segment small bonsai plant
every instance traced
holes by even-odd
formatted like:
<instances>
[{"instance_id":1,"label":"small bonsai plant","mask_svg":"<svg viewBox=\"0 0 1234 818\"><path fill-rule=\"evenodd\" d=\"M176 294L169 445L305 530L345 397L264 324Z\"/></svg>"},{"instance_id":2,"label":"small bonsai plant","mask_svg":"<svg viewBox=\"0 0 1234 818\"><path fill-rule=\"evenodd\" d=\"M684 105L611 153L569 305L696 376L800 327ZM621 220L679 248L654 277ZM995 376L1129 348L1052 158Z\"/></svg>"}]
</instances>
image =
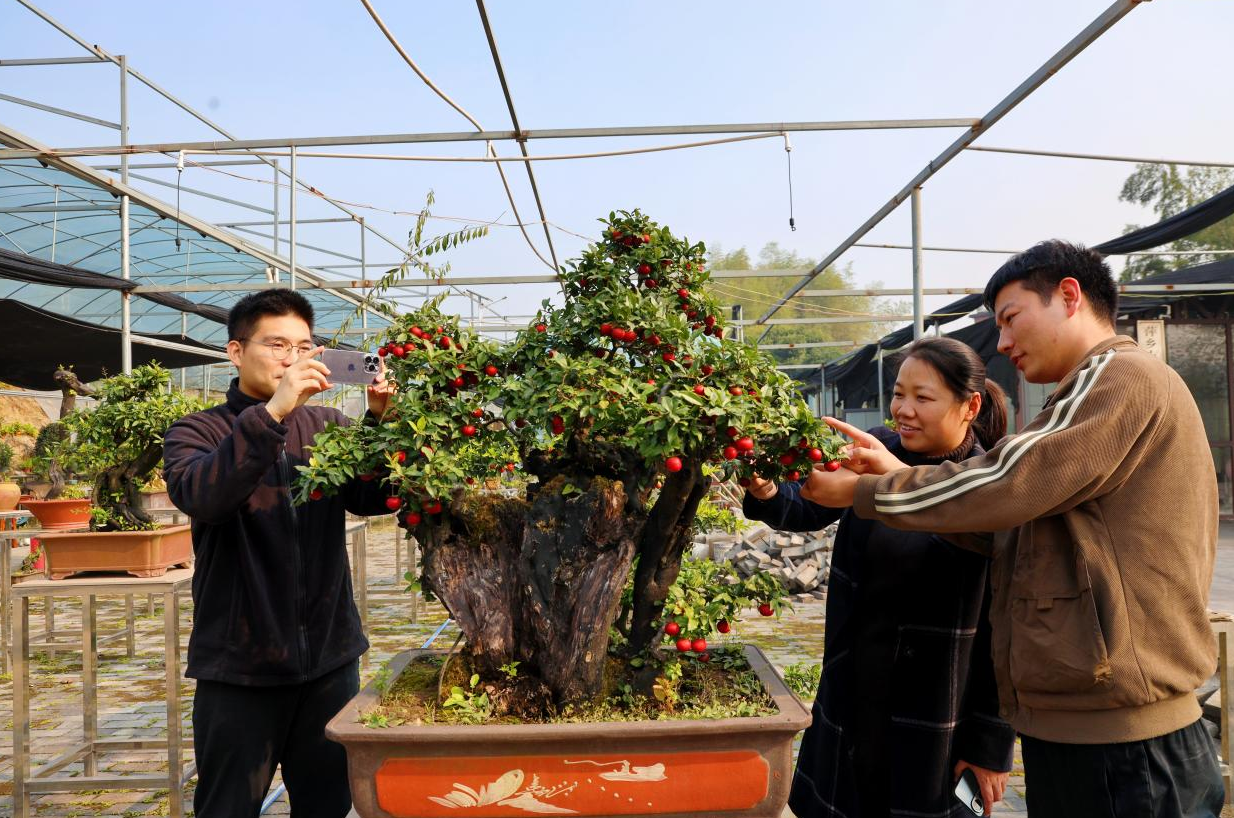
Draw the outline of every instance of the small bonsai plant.
<instances>
[{"instance_id":1,"label":"small bonsai plant","mask_svg":"<svg viewBox=\"0 0 1234 818\"><path fill-rule=\"evenodd\" d=\"M769 575L743 581L719 568L694 567L678 582L700 508L714 479L798 479L818 462L836 460L842 441L810 412L790 379L753 346L725 336L719 305L706 292L705 250L637 212L610 213L600 239L561 271L566 299L560 308L547 301L528 327L506 346L478 336L439 310L440 297L393 321L377 345L398 388L381 423L334 427L319 435L298 483L298 503L321 498L357 475L385 483L401 525L424 549L422 588L440 599L465 636L467 666L498 693L510 686L559 708L611 691L610 657L629 672L623 690L667 700L682 661L709 661L708 635L727 632L741 608L758 606L763 616L779 613L784 589ZM524 496L508 497L469 485L499 469L517 469L533 478ZM511 452L509 460L476 455L478 445ZM502 669L518 666L517 680Z\"/></svg>"},{"instance_id":2,"label":"small bonsai plant","mask_svg":"<svg viewBox=\"0 0 1234 818\"><path fill-rule=\"evenodd\" d=\"M88 476L93 485L91 529L97 531L121 531L148 530L156 527L154 521L140 506L139 489L161 463L164 434L173 422L202 407L200 402L181 393L168 391L170 372L154 364L134 368L131 374L114 376L102 381L95 394L100 403L92 411L76 410L62 418L64 434L49 444L49 455L76 473Z\"/></svg>"}]
</instances>

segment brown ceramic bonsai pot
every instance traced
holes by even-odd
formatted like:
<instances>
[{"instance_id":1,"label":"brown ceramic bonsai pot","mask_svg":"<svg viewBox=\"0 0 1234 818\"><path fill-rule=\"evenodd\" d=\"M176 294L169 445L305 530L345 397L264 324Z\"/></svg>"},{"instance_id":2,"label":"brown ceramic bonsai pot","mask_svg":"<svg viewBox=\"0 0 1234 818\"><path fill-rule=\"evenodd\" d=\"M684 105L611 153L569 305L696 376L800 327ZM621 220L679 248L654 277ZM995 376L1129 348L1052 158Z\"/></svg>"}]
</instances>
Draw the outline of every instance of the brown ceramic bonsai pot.
<instances>
[{"instance_id":1,"label":"brown ceramic bonsai pot","mask_svg":"<svg viewBox=\"0 0 1234 818\"><path fill-rule=\"evenodd\" d=\"M26 500L21 504L37 518L41 527L45 529L74 529L87 527L90 522L90 509L91 501L87 498L80 499Z\"/></svg>"},{"instance_id":2,"label":"brown ceramic bonsai pot","mask_svg":"<svg viewBox=\"0 0 1234 818\"><path fill-rule=\"evenodd\" d=\"M77 573L91 571L125 572L138 577L162 576L171 566L189 566L192 561L191 525L167 526L151 531L119 532L60 532L43 535L41 539L46 559L46 575L54 581Z\"/></svg>"},{"instance_id":3,"label":"brown ceramic bonsai pot","mask_svg":"<svg viewBox=\"0 0 1234 818\"><path fill-rule=\"evenodd\" d=\"M376 704L380 695L371 683L327 725L327 735L346 746L354 807L361 818L491 818L545 814L679 818L704 815L713 818L779 818L786 803L792 776L792 743L795 735L811 723L811 713L788 689L758 648L745 646L745 654L780 711L772 716L709 720L507 725L410 725L371 729L360 724L361 716ZM415 657L432 651L412 650L399 655L391 664L390 684Z\"/></svg>"},{"instance_id":4,"label":"brown ceramic bonsai pot","mask_svg":"<svg viewBox=\"0 0 1234 818\"><path fill-rule=\"evenodd\" d=\"M5 480L0 480L0 511L11 511L16 509L22 492L19 485L17 483Z\"/></svg>"}]
</instances>

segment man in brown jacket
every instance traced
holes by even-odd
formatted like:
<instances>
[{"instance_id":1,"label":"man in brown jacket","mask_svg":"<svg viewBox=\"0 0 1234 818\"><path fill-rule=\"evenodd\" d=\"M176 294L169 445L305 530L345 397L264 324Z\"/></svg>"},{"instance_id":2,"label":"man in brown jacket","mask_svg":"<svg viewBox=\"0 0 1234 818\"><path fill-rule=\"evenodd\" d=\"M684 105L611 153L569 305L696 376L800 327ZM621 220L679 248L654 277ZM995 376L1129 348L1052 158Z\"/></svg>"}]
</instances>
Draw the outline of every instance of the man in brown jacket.
<instances>
[{"instance_id":1,"label":"man in brown jacket","mask_svg":"<svg viewBox=\"0 0 1234 818\"><path fill-rule=\"evenodd\" d=\"M994 537L956 536L956 542L993 553L993 653L1002 714L1021 733L1029 814L1044 818L1115 816L1218 816L1224 795L1214 744L1201 722L1195 691L1216 669L1215 644L1206 613L1217 535L1218 503L1214 465L1200 414L1186 385L1170 367L1114 331L1118 292L1100 254L1059 241L1047 241L1015 257L996 272L984 292L1000 331L999 348L1031 382L1059 384L1041 412L1025 429L978 458L935 466L904 467L875 440L844 424L835 424L855 439L847 469L812 472L802 496L829 507L852 505L857 515L903 529L950 533L992 531Z\"/></svg>"}]
</instances>

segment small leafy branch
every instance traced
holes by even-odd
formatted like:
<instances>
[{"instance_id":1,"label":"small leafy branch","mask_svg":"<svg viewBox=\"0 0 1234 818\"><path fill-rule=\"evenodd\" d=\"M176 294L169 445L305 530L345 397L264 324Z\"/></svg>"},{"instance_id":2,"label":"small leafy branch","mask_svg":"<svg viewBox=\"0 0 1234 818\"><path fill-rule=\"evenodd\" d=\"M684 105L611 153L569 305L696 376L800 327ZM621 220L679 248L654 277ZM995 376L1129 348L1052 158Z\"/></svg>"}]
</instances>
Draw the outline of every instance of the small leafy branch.
<instances>
[{"instance_id":1,"label":"small leafy branch","mask_svg":"<svg viewBox=\"0 0 1234 818\"><path fill-rule=\"evenodd\" d=\"M386 271L357 307L341 324L330 341L336 345L365 310L374 311L391 318L397 317L394 310L383 297L393 288L407 279L410 267L420 270L428 280L441 280L450 272L449 262L436 268L429 264L427 258L448 249L452 249L488 235L489 229L487 225L469 226L457 231L443 234L424 242L424 230L431 215L430 210L436 199L431 189L427 194L425 205L418 214L415 226L409 234L409 243L404 262L399 266Z\"/></svg>"}]
</instances>

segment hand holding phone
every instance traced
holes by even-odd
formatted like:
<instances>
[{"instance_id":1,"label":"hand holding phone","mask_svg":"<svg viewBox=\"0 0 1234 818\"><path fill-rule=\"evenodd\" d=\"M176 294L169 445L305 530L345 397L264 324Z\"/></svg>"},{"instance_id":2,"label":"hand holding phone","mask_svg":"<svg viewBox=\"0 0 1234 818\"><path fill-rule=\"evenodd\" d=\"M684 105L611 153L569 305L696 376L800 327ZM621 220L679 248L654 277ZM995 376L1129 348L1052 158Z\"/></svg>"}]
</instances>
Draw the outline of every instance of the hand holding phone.
<instances>
[{"instance_id":1,"label":"hand holding phone","mask_svg":"<svg viewBox=\"0 0 1234 818\"><path fill-rule=\"evenodd\" d=\"M372 384L381 372L380 358L376 354L364 352L333 349L327 349L322 352L321 361L330 370L330 378L333 382L364 385Z\"/></svg>"},{"instance_id":2,"label":"hand holding phone","mask_svg":"<svg viewBox=\"0 0 1234 818\"><path fill-rule=\"evenodd\" d=\"M985 805L981 796L980 787L975 774L971 768L966 768L962 773L956 785L954 792L956 798L975 816L985 816Z\"/></svg>"}]
</instances>

